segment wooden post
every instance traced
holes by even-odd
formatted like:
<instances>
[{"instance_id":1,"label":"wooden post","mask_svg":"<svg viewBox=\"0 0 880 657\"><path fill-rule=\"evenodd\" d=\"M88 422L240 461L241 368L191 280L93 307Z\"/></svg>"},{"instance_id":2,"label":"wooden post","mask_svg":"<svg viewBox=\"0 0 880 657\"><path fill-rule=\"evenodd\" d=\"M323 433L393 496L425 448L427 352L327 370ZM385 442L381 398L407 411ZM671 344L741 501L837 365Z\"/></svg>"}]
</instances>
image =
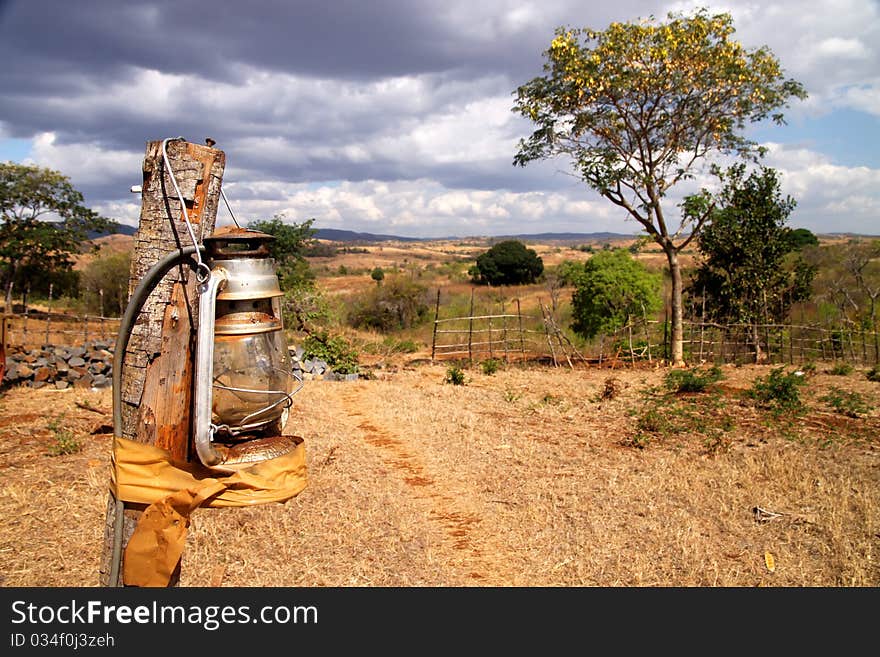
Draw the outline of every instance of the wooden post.
<instances>
[{"instance_id":1,"label":"wooden post","mask_svg":"<svg viewBox=\"0 0 880 657\"><path fill-rule=\"evenodd\" d=\"M473 361L472 350L473 324L474 312L474 295L475 291L472 287L472 292L471 296L469 316L468 341L468 357L469 363L471 366Z\"/></svg>"},{"instance_id":2,"label":"wooden post","mask_svg":"<svg viewBox=\"0 0 880 657\"><path fill-rule=\"evenodd\" d=\"M44 344L49 346L50 342L51 311L52 296L53 292L53 285L51 282L49 285L49 291L47 305L46 325L45 340Z\"/></svg>"},{"instance_id":3,"label":"wooden post","mask_svg":"<svg viewBox=\"0 0 880 657\"><path fill-rule=\"evenodd\" d=\"M435 309L435 315L432 339L431 363L434 364L435 358L436 343L436 339L438 327L439 312L440 302L440 289L438 286L437 293L437 299Z\"/></svg>"},{"instance_id":4,"label":"wooden post","mask_svg":"<svg viewBox=\"0 0 880 657\"><path fill-rule=\"evenodd\" d=\"M187 460L191 441L192 361L197 314L196 276L189 268L181 266L170 271L156 286L145 302L132 328L121 376L121 413L122 437L168 449L175 459ZM129 296L155 263L170 253L193 244L177 192L165 166L161 139L147 143L143 166L142 203L139 226L136 234L129 283ZM186 206L186 215L199 242L213 232L221 189L225 160L224 151L179 140L167 142L166 150L172 171ZM116 581L110 581L116 514L116 500L111 492L108 502L100 583L105 586L122 586L122 566ZM144 509L142 505L125 503L124 507L123 552ZM179 579L180 563L169 585L174 587Z\"/></svg>"},{"instance_id":5,"label":"wooden post","mask_svg":"<svg viewBox=\"0 0 880 657\"><path fill-rule=\"evenodd\" d=\"M518 326L520 338L520 344L521 356L524 364L526 357L524 335L524 331L523 326L520 300L518 297L516 300L518 322Z\"/></svg>"}]
</instances>

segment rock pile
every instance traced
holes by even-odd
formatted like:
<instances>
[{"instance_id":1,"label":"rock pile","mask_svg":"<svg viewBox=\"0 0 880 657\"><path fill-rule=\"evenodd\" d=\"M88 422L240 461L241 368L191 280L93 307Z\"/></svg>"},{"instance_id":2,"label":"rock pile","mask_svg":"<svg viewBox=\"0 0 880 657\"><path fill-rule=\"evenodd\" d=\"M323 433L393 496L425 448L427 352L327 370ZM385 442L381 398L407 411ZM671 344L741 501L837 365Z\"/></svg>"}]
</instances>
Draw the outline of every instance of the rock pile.
<instances>
[{"instance_id":1,"label":"rock pile","mask_svg":"<svg viewBox=\"0 0 880 657\"><path fill-rule=\"evenodd\" d=\"M21 347L11 347L7 352L6 372L2 381L3 385L23 385L34 388L52 386L58 389L74 388L100 388L109 387L112 383L113 343L105 341L92 341L80 346L74 347L58 345L48 345L35 349L25 349Z\"/></svg>"},{"instance_id":2,"label":"rock pile","mask_svg":"<svg viewBox=\"0 0 880 657\"><path fill-rule=\"evenodd\" d=\"M1 385L22 385L34 388L52 386L58 389L75 388L102 388L112 386L113 343L106 341L92 341L80 346L45 345L41 348L27 350L21 347L11 347L7 352L6 371ZM306 358L301 347L289 347L293 373L301 380L357 380L358 374L343 374L334 372L327 363L319 359Z\"/></svg>"},{"instance_id":3,"label":"rock pile","mask_svg":"<svg viewBox=\"0 0 880 657\"><path fill-rule=\"evenodd\" d=\"M291 361L291 369L294 375L304 381L315 379L349 381L358 379L358 373L346 373L346 374L334 372L326 362L317 358L306 358L304 351L301 347L290 346L289 350Z\"/></svg>"}]
</instances>

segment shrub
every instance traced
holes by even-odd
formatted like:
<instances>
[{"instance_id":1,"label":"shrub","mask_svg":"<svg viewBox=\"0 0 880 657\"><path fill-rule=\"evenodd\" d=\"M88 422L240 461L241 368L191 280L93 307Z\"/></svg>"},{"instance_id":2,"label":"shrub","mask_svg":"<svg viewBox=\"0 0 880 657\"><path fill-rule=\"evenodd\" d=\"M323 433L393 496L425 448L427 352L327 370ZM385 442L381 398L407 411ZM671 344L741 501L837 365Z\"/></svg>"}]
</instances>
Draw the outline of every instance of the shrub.
<instances>
[{"instance_id":1,"label":"shrub","mask_svg":"<svg viewBox=\"0 0 880 657\"><path fill-rule=\"evenodd\" d=\"M427 301L427 288L404 276L394 276L374 288L356 303L349 316L349 323L356 328L367 328L385 332L412 328L426 319L429 308Z\"/></svg>"},{"instance_id":2,"label":"shrub","mask_svg":"<svg viewBox=\"0 0 880 657\"><path fill-rule=\"evenodd\" d=\"M852 418L857 418L869 412L871 408L860 393L845 391L833 385L828 393L819 399L825 402L837 412Z\"/></svg>"},{"instance_id":3,"label":"shrub","mask_svg":"<svg viewBox=\"0 0 880 657\"><path fill-rule=\"evenodd\" d=\"M455 385L465 385L465 374L463 370L456 366L450 366L446 372L445 383Z\"/></svg>"},{"instance_id":4,"label":"shrub","mask_svg":"<svg viewBox=\"0 0 880 657\"><path fill-rule=\"evenodd\" d=\"M852 373L853 369L852 365L845 363L836 363L828 372L829 374L841 376L846 376Z\"/></svg>"},{"instance_id":5,"label":"shrub","mask_svg":"<svg viewBox=\"0 0 880 657\"><path fill-rule=\"evenodd\" d=\"M602 333L610 333L626 325L632 317L640 318L651 315L662 305L660 293L661 277L648 271L642 263L636 260L624 249L601 251L584 263L583 270L577 273L574 280L575 290L572 295L572 329L580 336L590 339Z\"/></svg>"},{"instance_id":6,"label":"shrub","mask_svg":"<svg viewBox=\"0 0 880 657\"><path fill-rule=\"evenodd\" d=\"M799 388L804 382L804 377L794 372L786 373L783 367L773 369L766 377L757 377L747 395L757 401L759 405L772 409L775 413L800 413L804 411L804 406L800 398Z\"/></svg>"},{"instance_id":7,"label":"shrub","mask_svg":"<svg viewBox=\"0 0 880 657\"><path fill-rule=\"evenodd\" d=\"M880 365L876 365L865 374L868 380L876 382L880 382Z\"/></svg>"},{"instance_id":8,"label":"shrub","mask_svg":"<svg viewBox=\"0 0 880 657\"><path fill-rule=\"evenodd\" d=\"M482 362L481 365L482 372L487 375L492 375L496 373L500 367L501 363L498 359L491 358Z\"/></svg>"},{"instance_id":9,"label":"shrub","mask_svg":"<svg viewBox=\"0 0 880 657\"><path fill-rule=\"evenodd\" d=\"M68 455L80 452L82 449L82 444L77 440L72 431L62 426L64 418L62 415L47 423L47 427L54 435L55 442L50 448L50 454L54 456Z\"/></svg>"},{"instance_id":10,"label":"shrub","mask_svg":"<svg viewBox=\"0 0 880 657\"><path fill-rule=\"evenodd\" d=\"M674 370L670 371L665 377L664 382L666 388L675 392L702 392L715 383L723 379L723 374L719 366L715 365L705 370L700 369Z\"/></svg>"},{"instance_id":11,"label":"shrub","mask_svg":"<svg viewBox=\"0 0 880 657\"><path fill-rule=\"evenodd\" d=\"M325 332L308 335L302 345L305 358L316 358L325 361L332 371L341 374L355 374L358 370L358 353L343 336L331 336Z\"/></svg>"}]
</instances>

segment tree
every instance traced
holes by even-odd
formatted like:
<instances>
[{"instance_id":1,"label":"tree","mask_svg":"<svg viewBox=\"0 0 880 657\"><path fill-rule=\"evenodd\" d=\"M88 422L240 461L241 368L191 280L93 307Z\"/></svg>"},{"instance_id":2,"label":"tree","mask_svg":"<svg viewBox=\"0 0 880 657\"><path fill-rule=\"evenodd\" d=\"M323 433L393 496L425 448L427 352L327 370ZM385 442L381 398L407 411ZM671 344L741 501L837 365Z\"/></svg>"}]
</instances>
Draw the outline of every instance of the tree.
<instances>
[{"instance_id":1,"label":"tree","mask_svg":"<svg viewBox=\"0 0 880 657\"><path fill-rule=\"evenodd\" d=\"M37 270L65 275L71 273L74 263L72 256L82 251L91 231L114 232L118 224L114 221L100 216L83 205L84 198L61 173L47 168L6 162L0 164L0 255L0 276L5 292L6 309L11 308L13 286L24 283L27 273Z\"/></svg>"},{"instance_id":2,"label":"tree","mask_svg":"<svg viewBox=\"0 0 880 657\"><path fill-rule=\"evenodd\" d=\"M493 285L516 285L532 283L542 274L544 268L542 260L534 249L528 248L521 242L516 240L505 240L494 245L488 250L476 258L476 263L469 272L475 282Z\"/></svg>"},{"instance_id":3,"label":"tree","mask_svg":"<svg viewBox=\"0 0 880 657\"><path fill-rule=\"evenodd\" d=\"M99 313L105 316L119 316L123 314L128 301L129 276L132 254L129 250L119 252L99 253L97 257L86 265L80 276L80 292L84 294L85 307L88 312Z\"/></svg>"},{"instance_id":4,"label":"tree","mask_svg":"<svg viewBox=\"0 0 880 657\"><path fill-rule=\"evenodd\" d=\"M782 197L777 171L763 166L746 176L746 165L741 163L733 166L721 175L723 189L713 200L714 212L696 240L701 260L688 290L695 296L702 296L705 301L705 319L750 324L757 362L763 359L758 330L758 323L784 320L792 303L807 298L815 268L809 266L797 253L791 230L785 225L797 202L789 196Z\"/></svg>"},{"instance_id":5,"label":"tree","mask_svg":"<svg viewBox=\"0 0 880 657\"><path fill-rule=\"evenodd\" d=\"M789 239L793 250L801 250L806 247L819 245L819 241L815 234L805 228L799 228L789 231Z\"/></svg>"},{"instance_id":6,"label":"tree","mask_svg":"<svg viewBox=\"0 0 880 657\"><path fill-rule=\"evenodd\" d=\"M575 289L572 295L572 329L581 336L588 338L612 332L626 325L632 317L644 317L658 310L661 304L661 276L648 271L643 264L634 259L626 249L616 249L598 252L585 262L582 271L574 276Z\"/></svg>"},{"instance_id":7,"label":"tree","mask_svg":"<svg viewBox=\"0 0 880 657\"><path fill-rule=\"evenodd\" d=\"M711 154L728 154L754 159L764 154L757 144L742 136L747 123L769 119L784 124L780 110L791 97L806 98L802 84L784 78L778 61L766 47L748 50L729 37L735 32L730 14L709 15L704 8L689 15L669 13L665 24L651 19L635 23L612 23L605 31L559 28L546 53L545 74L517 88L514 110L538 126L528 139L521 140L513 164L523 166L530 162L558 156L569 157L576 175L590 187L635 218L666 255L672 282L672 357L675 365L683 364L682 278L679 254L693 240L712 211L708 198L695 198L683 206L677 229L664 212L664 198L675 185L694 176L699 163Z\"/></svg>"},{"instance_id":8,"label":"tree","mask_svg":"<svg viewBox=\"0 0 880 657\"><path fill-rule=\"evenodd\" d=\"M833 307L838 320L845 326L856 327L873 332L875 360L880 361L880 335L878 321L880 310L880 239L853 238L844 243L829 245L809 250L807 257L819 269L814 285L818 299Z\"/></svg>"},{"instance_id":9,"label":"tree","mask_svg":"<svg viewBox=\"0 0 880 657\"><path fill-rule=\"evenodd\" d=\"M311 283L315 277L304 254L316 244L314 236L317 231L312 228L313 218L298 224L294 222L286 222L283 215L276 215L270 220L262 220L250 222L247 227L276 237L269 245L270 255L275 261L281 288L286 291L301 285Z\"/></svg>"},{"instance_id":10,"label":"tree","mask_svg":"<svg viewBox=\"0 0 880 657\"><path fill-rule=\"evenodd\" d=\"M383 332L412 328L425 320L429 309L427 297L427 288L405 275L391 276L386 282L363 295L353 303L348 319L349 323L356 328L368 328Z\"/></svg>"},{"instance_id":11,"label":"tree","mask_svg":"<svg viewBox=\"0 0 880 657\"><path fill-rule=\"evenodd\" d=\"M382 268L377 266L373 269L371 273L371 278L378 284L376 285L381 285L381 283L384 278L384 272Z\"/></svg>"}]
</instances>

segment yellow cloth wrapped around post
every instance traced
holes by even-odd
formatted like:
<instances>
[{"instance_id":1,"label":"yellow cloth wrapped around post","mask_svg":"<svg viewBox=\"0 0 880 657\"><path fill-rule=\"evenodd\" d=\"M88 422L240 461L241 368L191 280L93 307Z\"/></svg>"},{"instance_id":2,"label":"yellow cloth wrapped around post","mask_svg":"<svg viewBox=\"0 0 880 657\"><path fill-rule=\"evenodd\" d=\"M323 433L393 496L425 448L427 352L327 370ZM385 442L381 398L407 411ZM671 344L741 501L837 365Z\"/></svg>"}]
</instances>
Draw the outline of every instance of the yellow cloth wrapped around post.
<instances>
[{"instance_id":1,"label":"yellow cloth wrapped around post","mask_svg":"<svg viewBox=\"0 0 880 657\"><path fill-rule=\"evenodd\" d=\"M305 488L307 480L304 441L295 436L295 447L286 453L224 476L195 463L173 461L167 450L117 436L114 440L112 456L111 485L117 500L149 505L142 515L125 551L123 575L124 585L166 587L183 551L190 514L199 507L237 507L287 501Z\"/></svg>"}]
</instances>

